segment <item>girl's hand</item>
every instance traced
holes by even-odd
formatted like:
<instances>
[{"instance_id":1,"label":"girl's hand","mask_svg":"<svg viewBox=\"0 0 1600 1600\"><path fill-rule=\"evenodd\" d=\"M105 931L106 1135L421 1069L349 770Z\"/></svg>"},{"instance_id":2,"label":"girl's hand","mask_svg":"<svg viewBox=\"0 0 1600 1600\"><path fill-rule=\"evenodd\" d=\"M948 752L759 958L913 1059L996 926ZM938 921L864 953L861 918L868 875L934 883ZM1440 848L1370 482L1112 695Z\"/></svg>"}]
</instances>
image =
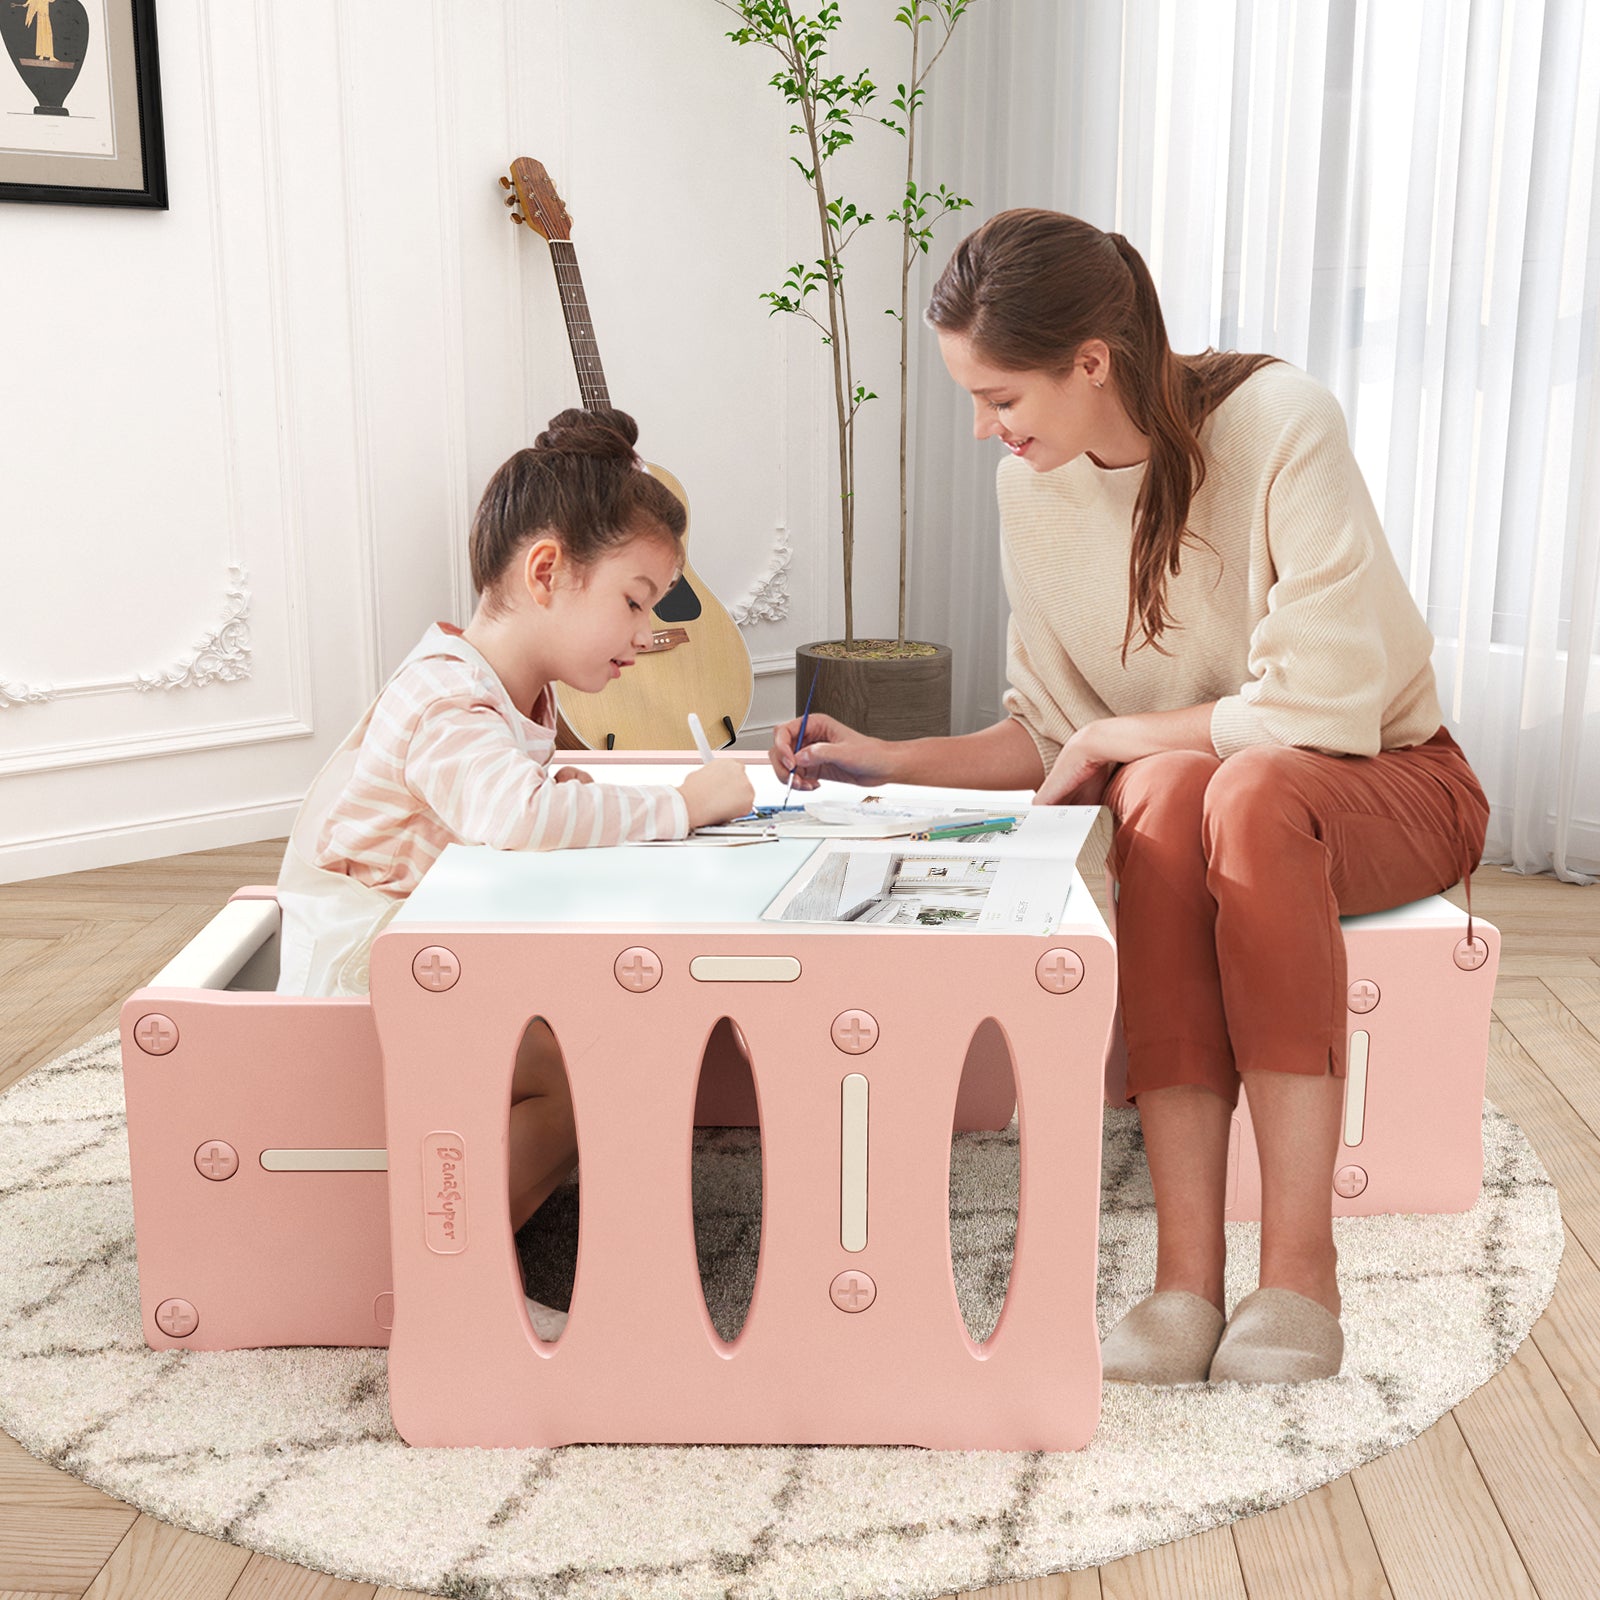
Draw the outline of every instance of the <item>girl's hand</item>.
<instances>
[{"instance_id":1,"label":"girl's hand","mask_svg":"<svg viewBox=\"0 0 1600 1600\"><path fill-rule=\"evenodd\" d=\"M748 814L754 806L754 788L743 762L732 759L716 759L693 770L678 787L686 803L690 829L725 821Z\"/></svg>"},{"instance_id":2,"label":"girl's hand","mask_svg":"<svg viewBox=\"0 0 1600 1600\"><path fill-rule=\"evenodd\" d=\"M593 783L595 779L591 773L575 767L568 766L558 769L553 775L553 781L560 783L572 781L584 783Z\"/></svg>"},{"instance_id":3,"label":"girl's hand","mask_svg":"<svg viewBox=\"0 0 1600 1600\"><path fill-rule=\"evenodd\" d=\"M1100 805L1118 763L1100 751L1096 743L1095 730L1099 725L1092 723L1074 733L1065 744L1034 798L1034 805Z\"/></svg>"},{"instance_id":4,"label":"girl's hand","mask_svg":"<svg viewBox=\"0 0 1600 1600\"><path fill-rule=\"evenodd\" d=\"M814 712L806 723L806 741L796 756L794 745L802 718L795 718L776 727L768 759L778 777L788 782L792 766L795 789L812 790L824 779L868 786L890 780L890 742L862 735L826 714Z\"/></svg>"}]
</instances>

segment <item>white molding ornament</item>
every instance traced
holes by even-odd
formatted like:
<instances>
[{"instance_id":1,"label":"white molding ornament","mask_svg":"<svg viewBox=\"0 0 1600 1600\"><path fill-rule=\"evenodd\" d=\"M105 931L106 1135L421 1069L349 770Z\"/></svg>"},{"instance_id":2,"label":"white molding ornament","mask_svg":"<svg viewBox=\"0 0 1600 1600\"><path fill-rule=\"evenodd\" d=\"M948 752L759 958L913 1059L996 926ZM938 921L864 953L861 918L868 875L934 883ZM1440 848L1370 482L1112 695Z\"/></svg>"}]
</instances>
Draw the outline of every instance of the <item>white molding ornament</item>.
<instances>
[{"instance_id":1,"label":"white molding ornament","mask_svg":"<svg viewBox=\"0 0 1600 1600\"><path fill-rule=\"evenodd\" d=\"M58 692L50 686L32 686L21 683L0 680L0 709L26 704L43 704L55 698Z\"/></svg>"},{"instance_id":2,"label":"white molding ornament","mask_svg":"<svg viewBox=\"0 0 1600 1600\"><path fill-rule=\"evenodd\" d=\"M229 585L221 618L215 627L197 640L189 657L162 671L136 673L120 678L96 680L62 686L34 685L0 679L0 709L42 704L59 699L130 690L145 692L158 689L201 688L215 682L236 682L252 676L251 642L247 622L251 601L248 572L237 562L229 566Z\"/></svg>"},{"instance_id":3,"label":"white molding ornament","mask_svg":"<svg viewBox=\"0 0 1600 1600\"><path fill-rule=\"evenodd\" d=\"M745 598L729 609L732 618L740 627L759 622L776 622L789 615L790 599L788 583L792 554L787 526L777 528L772 555L766 569L755 581Z\"/></svg>"},{"instance_id":4,"label":"white molding ornament","mask_svg":"<svg viewBox=\"0 0 1600 1600\"><path fill-rule=\"evenodd\" d=\"M228 569L231 585L227 592L223 615L217 627L197 640L190 656L162 672L138 674L132 685L141 692L204 687L214 682L236 682L250 678L252 671L251 641L247 621L251 599L247 571L237 562Z\"/></svg>"}]
</instances>

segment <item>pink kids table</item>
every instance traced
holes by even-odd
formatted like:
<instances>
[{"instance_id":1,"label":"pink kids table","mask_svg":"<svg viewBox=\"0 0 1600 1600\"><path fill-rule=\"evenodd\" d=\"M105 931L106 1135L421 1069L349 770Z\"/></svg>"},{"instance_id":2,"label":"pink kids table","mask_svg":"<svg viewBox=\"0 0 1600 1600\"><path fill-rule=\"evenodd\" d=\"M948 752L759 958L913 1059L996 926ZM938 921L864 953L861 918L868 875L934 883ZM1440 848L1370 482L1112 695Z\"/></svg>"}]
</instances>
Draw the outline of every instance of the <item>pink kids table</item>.
<instances>
[{"instance_id":1,"label":"pink kids table","mask_svg":"<svg viewBox=\"0 0 1600 1600\"><path fill-rule=\"evenodd\" d=\"M912 1443L946 1448L1073 1449L1088 1443L1098 1419L1100 1379L1095 1307L1103 1064L1116 993L1114 946L1080 879L1056 934L765 923L759 914L814 846L787 841L732 849L636 848L523 855L450 847L373 948L371 992L384 1063L395 1316L389 1359L392 1414L412 1444L522 1447L584 1442ZM570 1323L557 1343L538 1342L527 1319L507 1208L507 1116L514 1051L531 1017L546 1019L563 1050L577 1122L583 1194ZM726 1344L710 1322L699 1281L691 1204L691 1140L706 1044L735 1025L750 1055L762 1150L763 1213L756 1285L743 1331ZM1022 1146L1019 1220L1012 1278L997 1329L982 1346L968 1336L955 1295L948 1225L949 1142L959 1100L995 1074L1002 1049L1007 1113L1013 1067Z\"/></svg>"},{"instance_id":2,"label":"pink kids table","mask_svg":"<svg viewBox=\"0 0 1600 1600\"><path fill-rule=\"evenodd\" d=\"M277 995L279 908L274 888L242 888L171 962L122 1006L121 1028L143 1332L152 1349L229 1349L268 1345L384 1345L393 1317L382 1068L371 1001ZM959 1129L1003 1128L1016 1100L1004 1038L991 1020L970 1039L955 1115ZM706 1043L695 1108L697 1123L751 1126L757 1119L754 1088L729 1024ZM662 763L682 773L683 756L676 752L581 757L616 781L662 780Z\"/></svg>"}]
</instances>

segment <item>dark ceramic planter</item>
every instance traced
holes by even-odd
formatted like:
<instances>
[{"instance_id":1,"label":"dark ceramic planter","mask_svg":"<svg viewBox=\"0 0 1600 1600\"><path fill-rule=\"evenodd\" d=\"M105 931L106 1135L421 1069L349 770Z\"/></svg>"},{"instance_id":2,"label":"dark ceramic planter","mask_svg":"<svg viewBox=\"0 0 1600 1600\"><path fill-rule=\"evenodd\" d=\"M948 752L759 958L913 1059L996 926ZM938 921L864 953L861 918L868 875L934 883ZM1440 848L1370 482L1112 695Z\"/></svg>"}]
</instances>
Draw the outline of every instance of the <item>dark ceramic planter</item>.
<instances>
[{"instance_id":1,"label":"dark ceramic planter","mask_svg":"<svg viewBox=\"0 0 1600 1600\"><path fill-rule=\"evenodd\" d=\"M817 653L822 640L796 648L795 716L802 715L815 678L812 711L822 712L871 737L897 740L948 735L951 727L952 655L949 646L934 646L934 654L900 659L852 658Z\"/></svg>"}]
</instances>

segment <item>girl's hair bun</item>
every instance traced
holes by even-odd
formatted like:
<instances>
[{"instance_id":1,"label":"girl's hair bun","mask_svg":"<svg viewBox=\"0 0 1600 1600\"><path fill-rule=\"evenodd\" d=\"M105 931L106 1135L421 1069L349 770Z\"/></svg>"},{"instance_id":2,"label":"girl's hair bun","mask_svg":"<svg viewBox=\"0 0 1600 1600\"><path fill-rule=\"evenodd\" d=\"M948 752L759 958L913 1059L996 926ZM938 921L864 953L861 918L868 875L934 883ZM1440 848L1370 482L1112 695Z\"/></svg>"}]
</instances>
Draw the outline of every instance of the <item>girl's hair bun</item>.
<instances>
[{"instance_id":1,"label":"girl's hair bun","mask_svg":"<svg viewBox=\"0 0 1600 1600\"><path fill-rule=\"evenodd\" d=\"M474 588L495 607L500 581L519 551L541 534L553 534L576 566L585 567L633 538L645 535L667 542L680 563L687 520L684 506L665 484L646 470L634 450L639 431L633 418L620 410L602 408L593 410L569 409L552 418L533 448L520 449L497 470L486 487L474 519L469 543Z\"/></svg>"},{"instance_id":2,"label":"girl's hair bun","mask_svg":"<svg viewBox=\"0 0 1600 1600\"><path fill-rule=\"evenodd\" d=\"M546 429L535 441L535 449L541 452L569 456L586 456L634 465L638 461L634 448L638 436L637 424L627 413L610 408L580 409L573 408L564 411L551 419Z\"/></svg>"}]
</instances>

